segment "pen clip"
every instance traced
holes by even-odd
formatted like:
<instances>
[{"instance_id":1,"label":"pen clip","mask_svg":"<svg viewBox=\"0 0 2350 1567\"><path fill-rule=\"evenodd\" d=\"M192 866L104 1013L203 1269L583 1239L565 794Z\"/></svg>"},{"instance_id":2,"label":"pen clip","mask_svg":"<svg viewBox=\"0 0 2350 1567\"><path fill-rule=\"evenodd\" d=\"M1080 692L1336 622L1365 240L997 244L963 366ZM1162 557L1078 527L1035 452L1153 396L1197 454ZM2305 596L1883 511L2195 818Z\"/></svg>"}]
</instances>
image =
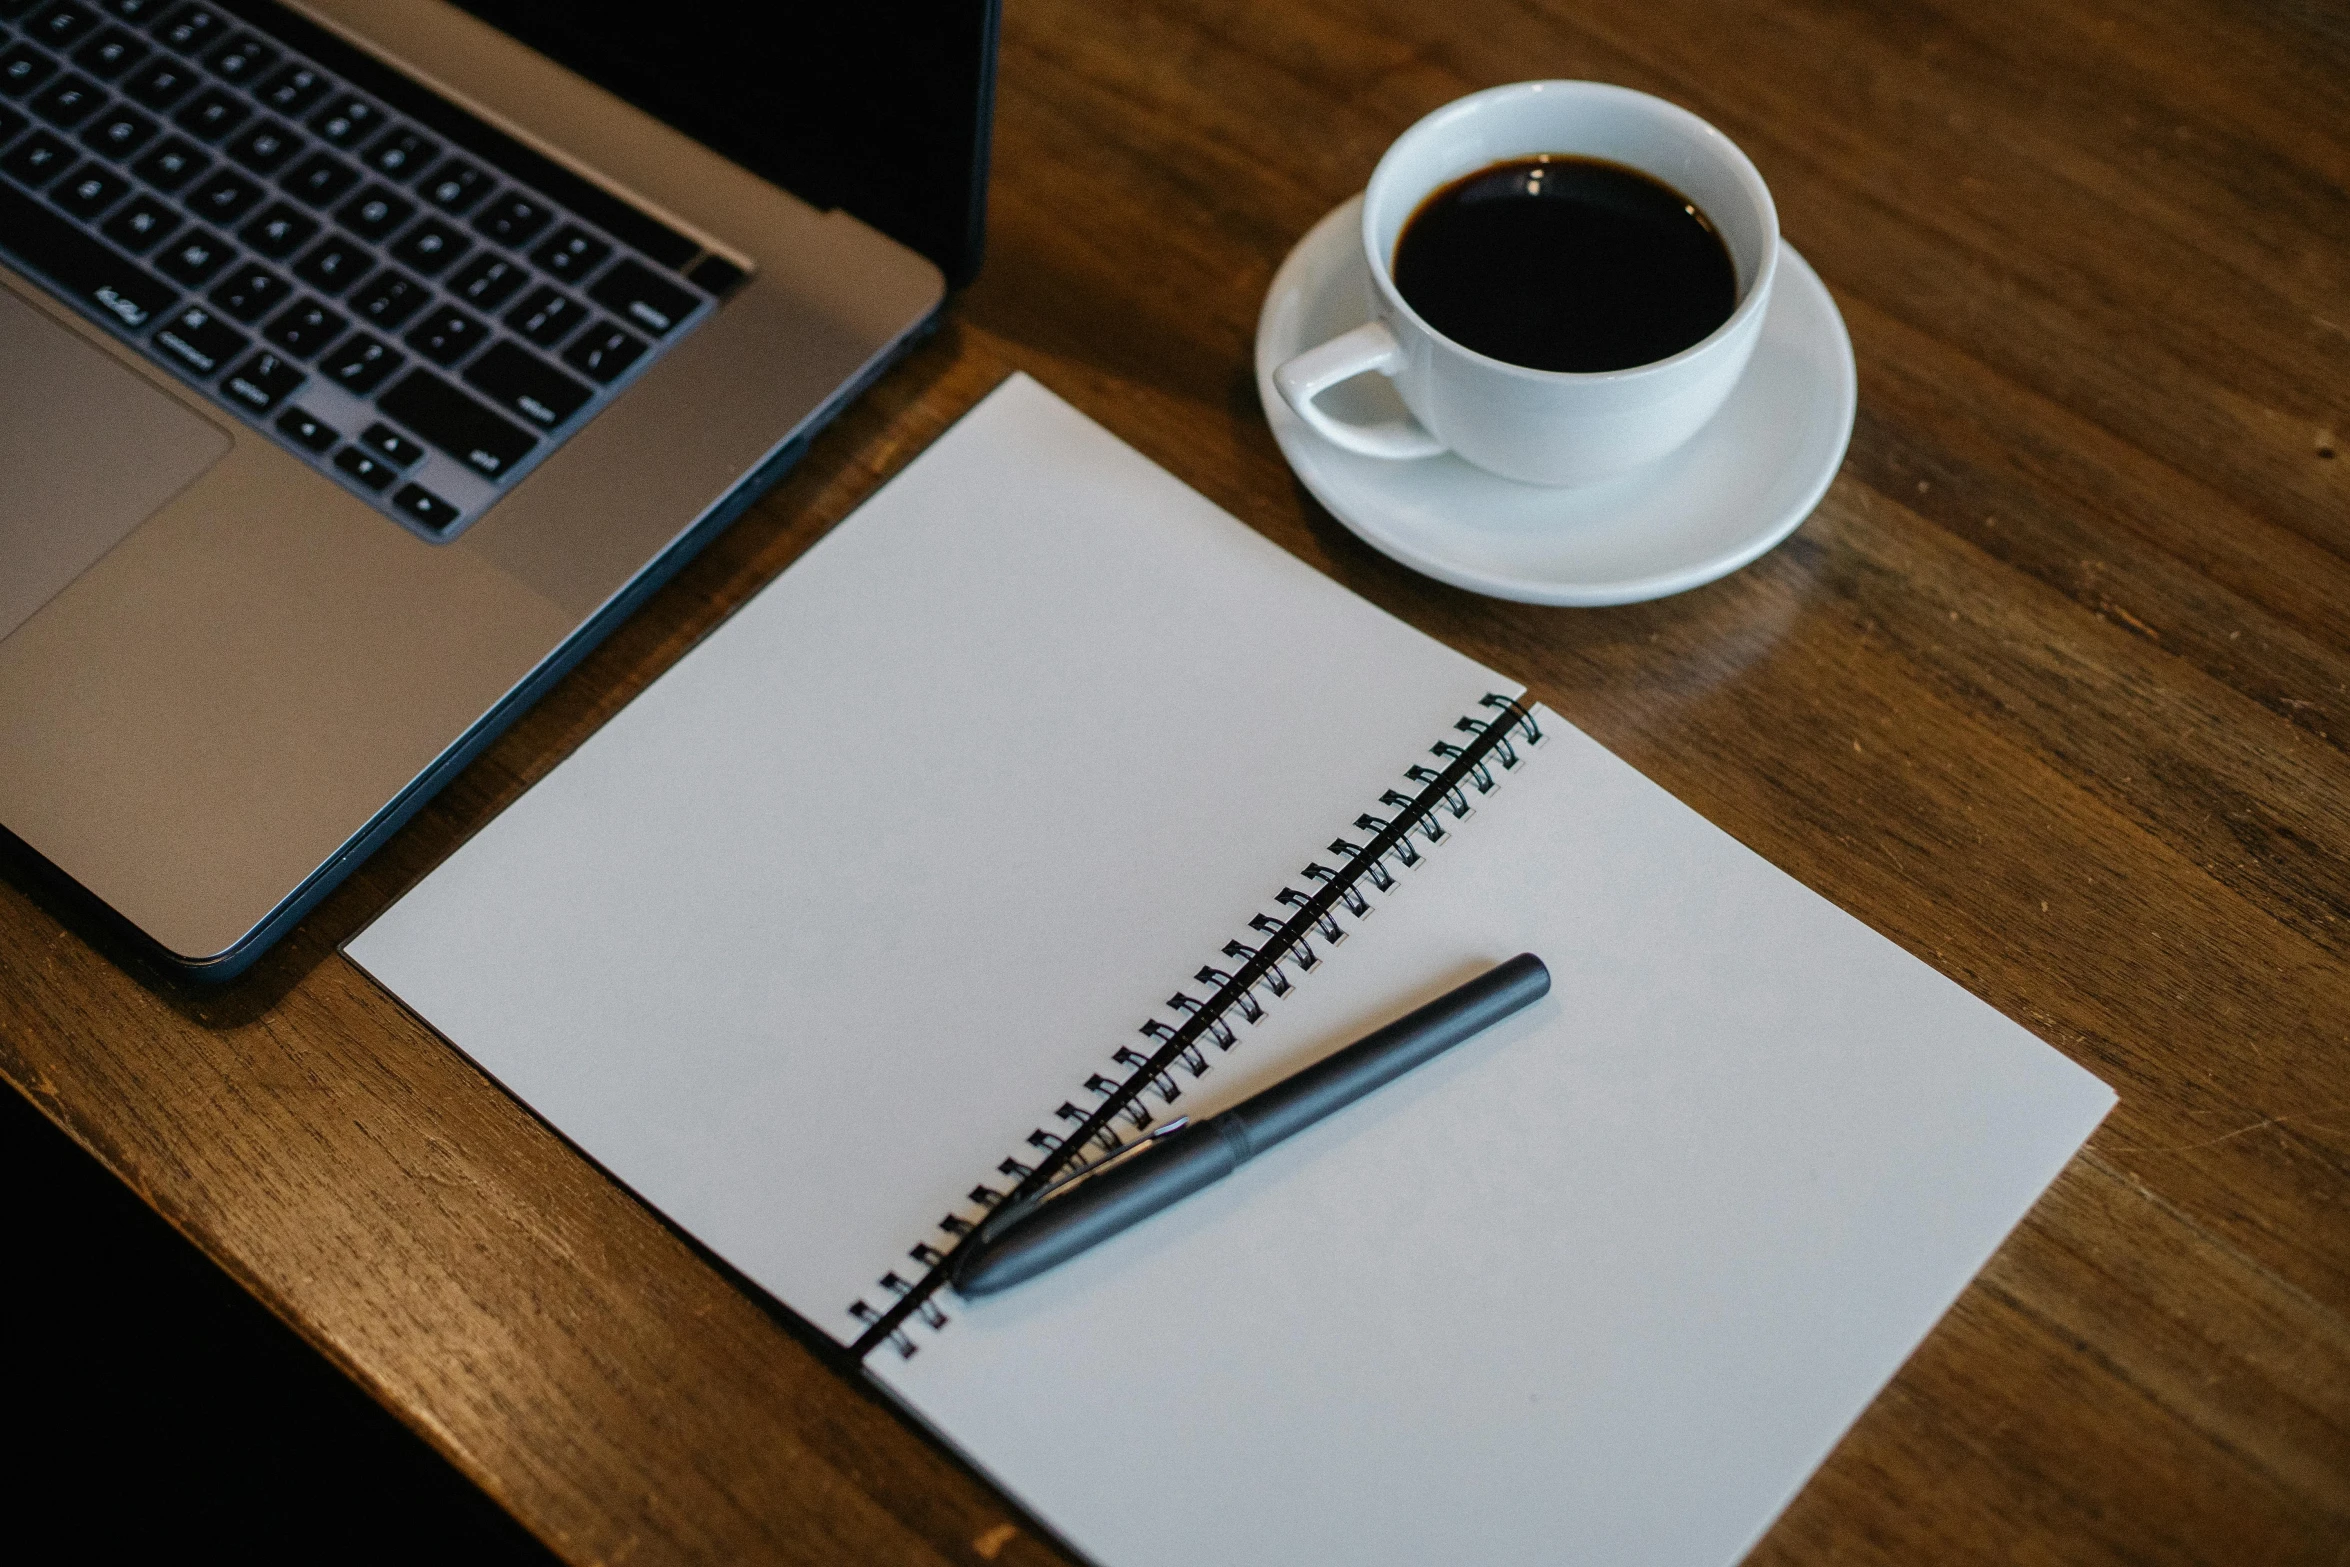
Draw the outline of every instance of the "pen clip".
<instances>
[{"instance_id":1,"label":"pen clip","mask_svg":"<svg viewBox=\"0 0 2350 1567\"><path fill-rule=\"evenodd\" d=\"M1156 1146L1159 1139L1182 1130L1189 1124L1189 1116L1180 1116L1094 1163L1061 1176L1033 1196L997 1209L983 1220L972 1240L983 1246L1006 1229L1022 1222L1047 1202L1056 1199L1077 1185L1142 1151Z\"/></svg>"},{"instance_id":2,"label":"pen clip","mask_svg":"<svg viewBox=\"0 0 2350 1567\"><path fill-rule=\"evenodd\" d=\"M1022 1205L1025 1210L1055 1198L1077 1184L1127 1160L1132 1156L1154 1146L1159 1139L1184 1129L1189 1123L1188 1116L1178 1116L1139 1139L1124 1146L1112 1154L1058 1178Z\"/></svg>"}]
</instances>

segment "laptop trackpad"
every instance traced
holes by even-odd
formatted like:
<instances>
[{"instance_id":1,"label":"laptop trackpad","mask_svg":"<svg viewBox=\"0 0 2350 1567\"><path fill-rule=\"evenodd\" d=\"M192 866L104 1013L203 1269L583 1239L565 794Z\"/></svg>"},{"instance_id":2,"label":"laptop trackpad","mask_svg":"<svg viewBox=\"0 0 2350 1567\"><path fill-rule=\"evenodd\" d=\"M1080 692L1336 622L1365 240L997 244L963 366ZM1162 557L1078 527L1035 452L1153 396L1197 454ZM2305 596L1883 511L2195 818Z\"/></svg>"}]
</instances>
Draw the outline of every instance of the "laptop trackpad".
<instances>
[{"instance_id":1,"label":"laptop trackpad","mask_svg":"<svg viewBox=\"0 0 2350 1567\"><path fill-rule=\"evenodd\" d=\"M0 286L0 639L4 637L232 448L230 437Z\"/></svg>"}]
</instances>

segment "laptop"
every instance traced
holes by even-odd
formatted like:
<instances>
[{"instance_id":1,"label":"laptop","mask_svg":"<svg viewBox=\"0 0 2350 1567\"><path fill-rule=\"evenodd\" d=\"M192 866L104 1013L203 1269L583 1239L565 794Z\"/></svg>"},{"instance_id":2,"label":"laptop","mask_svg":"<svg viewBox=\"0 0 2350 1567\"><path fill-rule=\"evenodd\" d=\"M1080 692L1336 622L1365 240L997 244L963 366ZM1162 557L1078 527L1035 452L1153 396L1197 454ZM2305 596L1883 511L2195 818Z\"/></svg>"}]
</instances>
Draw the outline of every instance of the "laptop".
<instances>
[{"instance_id":1,"label":"laptop","mask_svg":"<svg viewBox=\"0 0 2350 1567\"><path fill-rule=\"evenodd\" d=\"M63 874L119 914L178 970L223 979L241 971L789 464L823 424L924 332L979 259L996 19L994 0L862 0L856 7L340 0L0 0L0 823L19 862Z\"/></svg>"}]
</instances>

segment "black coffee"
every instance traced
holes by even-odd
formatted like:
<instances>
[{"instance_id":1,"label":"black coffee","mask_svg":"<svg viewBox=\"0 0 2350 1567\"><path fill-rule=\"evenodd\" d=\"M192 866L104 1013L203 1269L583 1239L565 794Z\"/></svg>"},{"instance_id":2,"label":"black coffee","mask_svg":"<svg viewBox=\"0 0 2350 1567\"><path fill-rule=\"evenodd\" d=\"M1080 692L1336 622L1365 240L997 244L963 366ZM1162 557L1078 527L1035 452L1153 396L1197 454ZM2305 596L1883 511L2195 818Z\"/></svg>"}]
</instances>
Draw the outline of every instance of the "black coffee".
<instances>
[{"instance_id":1,"label":"black coffee","mask_svg":"<svg viewBox=\"0 0 2350 1567\"><path fill-rule=\"evenodd\" d=\"M1490 357L1543 370L1591 372L1628 368L1666 358L1702 340L1726 320L1736 304L1736 272L1726 247L1702 211L1682 194L1643 173L1603 160L1559 154L1512 161L1485 168L1431 193L1406 225L1396 249L1392 271L1401 295L1438 333Z\"/></svg>"}]
</instances>

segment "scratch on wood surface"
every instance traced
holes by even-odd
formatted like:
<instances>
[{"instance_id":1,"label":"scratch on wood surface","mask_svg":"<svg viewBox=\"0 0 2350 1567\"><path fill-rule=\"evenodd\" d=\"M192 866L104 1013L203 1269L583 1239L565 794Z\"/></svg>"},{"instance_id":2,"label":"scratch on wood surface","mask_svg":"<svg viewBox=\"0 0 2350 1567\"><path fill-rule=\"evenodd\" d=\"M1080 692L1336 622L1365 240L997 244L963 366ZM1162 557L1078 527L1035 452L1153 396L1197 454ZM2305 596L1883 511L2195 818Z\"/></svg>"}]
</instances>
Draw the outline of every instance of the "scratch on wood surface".
<instances>
[{"instance_id":1,"label":"scratch on wood surface","mask_svg":"<svg viewBox=\"0 0 2350 1567\"><path fill-rule=\"evenodd\" d=\"M993 1561L1012 1540L1018 1537L1019 1531L1015 1525L1008 1523L1001 1523L986 1531L972 1541L972 1550L984 1560Z\"/></svg>"},{"instance_id":2,"label":"scratch on wood surface","mask_svg":"<svg viewBox=\"0 0 2350 1567\"><path fill-rule=\"evenodd\" d=\"M2322 1117L2350 1111L2350 1104L2342 1104L2281 1116L2268 1116L2208 1139L2174 1145L2110 1144L2110 1152L2128 1152L2180 1153L2212 1147L2269 1127L2281 1127Z\"/></svg>"}]
</instances>

